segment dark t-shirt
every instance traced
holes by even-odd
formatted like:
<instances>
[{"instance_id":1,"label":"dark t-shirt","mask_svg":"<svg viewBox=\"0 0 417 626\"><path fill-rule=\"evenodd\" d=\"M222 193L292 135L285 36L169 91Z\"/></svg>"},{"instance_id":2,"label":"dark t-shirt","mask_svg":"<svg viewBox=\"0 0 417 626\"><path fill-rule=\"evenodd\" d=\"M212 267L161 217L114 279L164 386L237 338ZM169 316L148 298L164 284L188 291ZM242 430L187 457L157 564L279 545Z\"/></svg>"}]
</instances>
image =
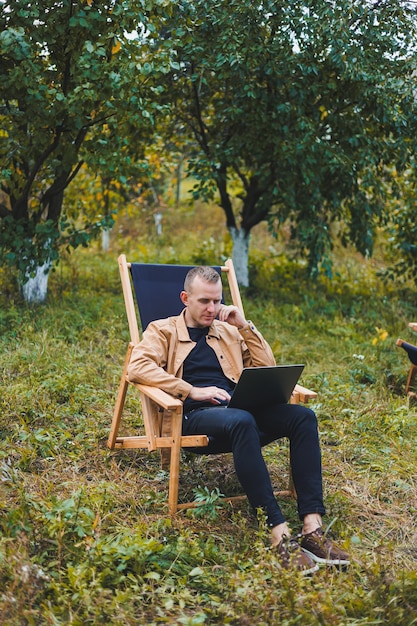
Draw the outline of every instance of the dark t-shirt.
<instances>
[{"instance_id":1,"label":"dark t-shirt","mask_svg":"<svg viewBox=\"0 0 417 626\"><path fill-rule=\"evenodd\" d=\"M209 328L188 328L190 338L197 343L183 363L183 379L192 385L197 387L216 386L227 391L230 395L234 388L235 384L225 376L214 351L209 345L206 340ZM183 410L184 414L202 406L216 406L206 401L196 401L186 397Z\"/></svg>"}]
</instances>

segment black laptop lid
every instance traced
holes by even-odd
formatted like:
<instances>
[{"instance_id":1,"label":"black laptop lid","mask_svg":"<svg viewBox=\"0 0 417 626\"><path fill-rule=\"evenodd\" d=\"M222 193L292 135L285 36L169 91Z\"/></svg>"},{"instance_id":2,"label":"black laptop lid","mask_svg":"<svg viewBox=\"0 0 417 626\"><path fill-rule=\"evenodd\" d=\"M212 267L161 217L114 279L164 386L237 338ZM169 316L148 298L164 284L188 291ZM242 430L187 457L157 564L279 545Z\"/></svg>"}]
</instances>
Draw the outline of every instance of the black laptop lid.
<instances>
[{"instance_id":1,"label":"black laptop lid","mask_svg":"<svg viewBox=\"0 0 417 626\"><path fill-rule=\"evenodd\" d=\"M299 379L304 368L304 364L292 364L286 365L252 367L243 369L241 376L237 384L228 406L234 408L244 409L249 411L276 404L283 404L288 403L295 386Z\"/></svg>"}]
</instances>

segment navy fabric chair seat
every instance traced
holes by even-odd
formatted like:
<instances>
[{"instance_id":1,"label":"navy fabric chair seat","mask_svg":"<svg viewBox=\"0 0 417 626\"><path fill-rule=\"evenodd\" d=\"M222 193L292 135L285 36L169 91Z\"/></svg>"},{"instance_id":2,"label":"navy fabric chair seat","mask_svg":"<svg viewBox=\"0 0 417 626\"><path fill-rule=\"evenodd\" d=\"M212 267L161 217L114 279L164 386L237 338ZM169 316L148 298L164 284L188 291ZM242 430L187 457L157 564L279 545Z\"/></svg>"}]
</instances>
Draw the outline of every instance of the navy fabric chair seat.
<instances>
[{"instance_id":1,"label":"navy fabric chair seat","mask_svg":"<svg viewBox=\"0 0 417 626\"><path fill-rule=\"evenodd\" d=\"M407 353L410 361L413 365L417 366L417 346L404 341L402 341L402 343L398 346L404 349Z\"/></svg>"},{"instance_id":2,"label":"navy fabric chair seat","mask_svg":"<svg viewBox=\"0 0 417 626\"><path fill-rule=\"evenodd\" d=\"M161 319L180 314L184 307L179 294L182 289L186 275L193 266L181 266L165 264L149 264L131 263L130 270L140 317L142 330L145 330L149 323L157 319ZM221 275L221 267L215 267L216 271Z\"/></svg>"},{"instance_id":3,"label":"navy fabric chair seat","mask_svg":"<svg viewBox=\"0 0 417 626\"><path fill-rule=\"evenodd\" d=\"M409 370L405 387L406 394L413 394L415 393L413 389L415 384L415 380L417 373L417 346L403 340L399 338L396 342L397 346L405 350L411 363Z\"/></svg>"}]
</instances>

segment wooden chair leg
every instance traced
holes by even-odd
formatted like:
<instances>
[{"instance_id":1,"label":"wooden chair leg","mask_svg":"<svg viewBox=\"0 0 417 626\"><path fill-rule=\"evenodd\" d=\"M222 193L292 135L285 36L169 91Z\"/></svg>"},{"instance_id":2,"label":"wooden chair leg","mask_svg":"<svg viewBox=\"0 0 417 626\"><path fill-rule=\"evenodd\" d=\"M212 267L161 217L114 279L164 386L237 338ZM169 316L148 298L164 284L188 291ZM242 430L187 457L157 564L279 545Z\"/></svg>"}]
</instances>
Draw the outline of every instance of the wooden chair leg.
<instances>
[{"instance_id":1,"label":"wooden chair leg","mask_svg":"<svg viewBox=\"0 0 417 626\"><path fill-rule=\"evenodd\" d=\"M129 384L127 380L127 369L130 362L131 355L134 345L133 343L129 343L123 369L120 383L114 411L112 423L107 444L110 449L114 449L119 429L128 386Z\"/></svg>"},{"instance_id":2,"label":"wooden chair leg","mask_svg":"<svg viewBox=\"0 0 417 626\"><path fill-rule=\"evenodd\" d=\"M297 500L297 495L293 480L292 472L290 468L289 480L288 485L288 490L290 497L291 497L296 500Z\"/></svg>"},{"instance_id":3,"label":"wooden chair leg","mask_svg":"<svg viewBox=\"0 0 417 626\"><path fill-rule=\"evenodd\" d=\"M416 376L417 372L417 368L415 365L411 365L408 375L405 389L407 394L411 391L414 386Z\"/></svg>"},{"instance_id":4,"label":"wooden chair leg","mask_svg":"<svg viewBox=\"0 0 417 626\"><path fill-rule=\"evenodd\" d=\"M164 411L163 416L161 428L161 436L163 437L167 436L172 437L172 429L173 417L171 411ZM161 469L168 470L170 466L171 460L171 448L161 448L160 451Z\"/></svg>"},{"instance_id":5,"label":"wooden chair leg","mask_svg":"<svg viewBox=\"0 0 417 626\"><path fill-rule=\"evenodd\" d=\"M175 514L178 509L179 475L180 465L181 442L182 420L182 411L181 408L172 414L172 445L171 449L169 489L168 500L169 514Z\"/></svg>"}]
</instances>

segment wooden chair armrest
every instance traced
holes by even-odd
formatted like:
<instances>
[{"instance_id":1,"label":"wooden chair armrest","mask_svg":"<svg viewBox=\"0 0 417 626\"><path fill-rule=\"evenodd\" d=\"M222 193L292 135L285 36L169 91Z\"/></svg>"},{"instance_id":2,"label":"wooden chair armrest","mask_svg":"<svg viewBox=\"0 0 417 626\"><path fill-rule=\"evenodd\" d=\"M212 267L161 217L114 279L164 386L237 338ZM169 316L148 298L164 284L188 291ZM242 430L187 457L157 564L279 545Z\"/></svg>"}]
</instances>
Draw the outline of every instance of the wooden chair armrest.
<instances>
[{"instance_id":1,"label":"wooden chair armrest","mask_svg":"<svg viewBox=\"0 0 417 626\"><path fill-rule=\"evenodd\" d=\"M182 401L176 398L165 392L157 387L135 383L132 383L136 388L146 396L153 401L159 406L166 410L175 410L182 406Z\"/></svg>"},{"instance_id":2,"label":"wooden chair armrest","mask_svg":"<svg viewBox=\"0 0 417 626\"><path fill-rule=\"evenodd\" d=\"M317 393L313 391L298 384L297 383L294 389L294 392L299 395L299 398L301 402L309 402L307 401L317 397Z\"/></svg>"},{"instance_id":3,"label":"wooden chair armrest","mask_svg":"<svg viewBox=\"0 0 417 626\"><path fill-rule=\"evenodd\" d=\"M159 406L167 410L175 410L183 404L181 400L175 398L157 387L135 383L131 383ZM317 397L317 393L296 383L293 393L297 395L302 402L306 402Z\"/></svg>"}]
</instances>

